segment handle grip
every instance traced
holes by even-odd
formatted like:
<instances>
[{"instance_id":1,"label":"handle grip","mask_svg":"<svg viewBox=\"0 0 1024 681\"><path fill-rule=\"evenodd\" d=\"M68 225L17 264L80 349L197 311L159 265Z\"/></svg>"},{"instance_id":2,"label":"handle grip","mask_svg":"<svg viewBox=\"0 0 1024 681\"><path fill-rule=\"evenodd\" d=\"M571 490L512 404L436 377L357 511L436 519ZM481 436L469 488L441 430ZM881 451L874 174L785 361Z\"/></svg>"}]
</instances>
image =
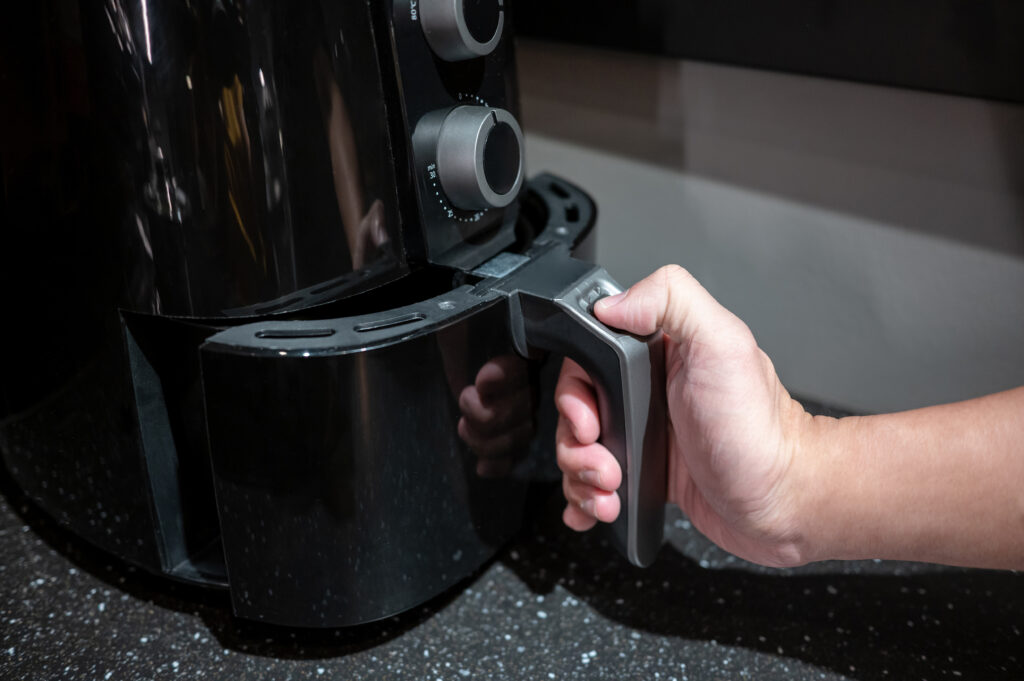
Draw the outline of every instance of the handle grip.
<instances>
[{"instance_id":1,"label":"handle grip","mask_svg":"<svg viewBox=\"0 0 1024 681\"><path fill-rule=\"evenodd\" d=\"M607 327L592 315L595 301L622 290L602 268L594 269L554 296L540 295L523 289L517 292L522 336L518 339L529 351L538 349L563 354L580 364L592 379L596 390L601 427L600 441L617 459L623 474L623 482L619 490L622 506L619 517L613 525L613 535L618 547L633 564L644 567L653 562L663 541L664 509L667 495L665 375L662 333L643 339Z\"/></svg>"}]
</instances>

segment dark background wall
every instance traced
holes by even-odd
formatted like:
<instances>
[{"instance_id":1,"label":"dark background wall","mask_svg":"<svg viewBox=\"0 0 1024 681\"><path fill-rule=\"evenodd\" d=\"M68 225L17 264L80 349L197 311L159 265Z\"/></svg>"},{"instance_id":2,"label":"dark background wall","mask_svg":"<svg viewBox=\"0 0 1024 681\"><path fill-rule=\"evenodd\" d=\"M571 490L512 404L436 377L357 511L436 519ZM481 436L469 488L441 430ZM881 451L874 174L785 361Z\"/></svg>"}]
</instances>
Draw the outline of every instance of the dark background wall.
<instances>
[{"instance_id":1,"label":"dark background wall","mask_svg":"<svg viewBox=\"0 0 1024 681\"><path fill-rule=\"evenodd\" d=\"M769 3L739 0L516 0L514 7L517 29L525 36L684 58L1010 101L1024 102L1024 5L1016 0L875 0L862 3L848 0L773 0Z\"/></svg>"}]
</instances>

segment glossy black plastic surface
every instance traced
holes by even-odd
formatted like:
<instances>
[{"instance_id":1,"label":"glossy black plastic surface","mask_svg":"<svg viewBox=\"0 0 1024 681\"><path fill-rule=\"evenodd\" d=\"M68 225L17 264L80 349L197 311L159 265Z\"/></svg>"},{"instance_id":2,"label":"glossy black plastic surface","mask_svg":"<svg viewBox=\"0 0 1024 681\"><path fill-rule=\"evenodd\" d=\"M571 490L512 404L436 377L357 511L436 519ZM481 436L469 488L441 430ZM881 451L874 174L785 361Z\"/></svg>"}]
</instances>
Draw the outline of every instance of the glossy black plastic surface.
<instances>
[{"instance_id":1,"label":"glossy black plastic surface","mask_svg":"<svg viewBox=\"0 0 1024 681\"><path fill-rule=\"evenodd\" d=\"M247 579L235 545L222 549L222 534L237 542L246 504L260 505L245 486L265 484L268 471L286 488L280 517L296 532L343 521L344 501L328 483L341 458L331 450L302 470L325 473L319 489L299 486L287 459L255 458L249 470L224 446L210 455L198 347L212 334L253 319L367 316L353 334L400 334L393 347L263 366L219 386L226 391L249 385L267 389L241 395L252 402L247 432L209 430L219 444L237 439L257 447L260 429L274 427L293 453L323 435L359 448L376 438L389 452L419 441L437 456L408 461L400 453L358 471L369 484L356 501L377 511L342 539L362 542L368 562L309 578L309 589L350 576L326 610L312 611L327 591L279 609L239 590L239 614L296 623L355 622L429 598L487 557L517 523L521 479L510 474L533 437L534 368L512 359L501 300L490 300L470 318L448 309L432 334L405 337L420 320L393 308L452 292L452 277L507 247L520 250L546 229L570 246L578 243L593 225L594 206L586 196L555 178L539 178L537 192L506 210L451 217L430 188L425 159L413 158L412 132L423 113L472 101L517 110L511 38L488 57L450 67L429 55L419 26L403 2L200 2L81 3L46 0L9 6L1 23L0 145L0 300L9 325L0 338L1 447L6 466L33 500L81 536L145 569L197 583L262 585L266 577L297 585L278 570L287 553L269 551ZM516 380L502 456L486 436L497 426L462 410L461 394L476 383L475 370L488 366ZM377 489L412 495L421 505L401 507L415 522L432 522L440 540L399 518L399 498L386 502ZM307 405L289 399L288 381L317 365ZM292 560L338 557L345 541L322 547L310 540ZM420 541L438 544L394 559L391 549ZM328 420L344 402L358 420L342 425ZM375 417L388 412L399 424L393 428ZM452 546L446 570L437 550ZM407 385L397 367L420 379ZM427 412L395 408L425 404Z\"/></svg>"},{"instance_id":2,"label":"glossy black plastic surface","mask_svg":"<svg viewBox=\"0 0 1024 681\"><path fill-rule=\"evenodd\" d=\"M202 372L213 470L227 572L235 612L244 617L297 626L340 626L375 620L419 604L471 573L519 528L525 484L538 466L554 461L552 425L537 431L537 364L517 356L511 332L509 298L482 284L464 286L412 305L368 315L298 321L265 321L229 328L209 338L202 348ZM577 189L552 176L540 176L527 213L538 220L524 235L565 253L588 234L595 213L592 202Z\"/></svg>"},{"instance_id":3,"label":"glossy black plastic surface","mask_svg":"<svg viewBox=\"0 0 1024 681\"><path fill-rule=\"evenodd\" d=\"M361 555L383 561L377 568L338 574L329 608L319 604L327 589L288 593L293 603L269 607L263 617L296 623L306 613L308 626L373 619L372 605L350 606L355 595L379 594L378 615L428 599L484 561L513 529L520 486L539 465L552 463L553 422L534 410L538 400L550 401L551 383L538 396L535 365L520 362L511 354L503 302L451 289L451 271L424 271L360 296L309 311L302 321L261 321L252 342L297 346L343 342L371 350L306 364L291 356L284 365L259 357L263 367L239 379L247 386L260 375L278 377L241 398L255 403L216 460L231 460L231 439L259 443L262 429L273 428L278 438L290 437L279 462L257 458L251 470L256 479L281 465L281 485L287 488L300 478L288 472L295 451L311 445L304 432L332 426L336 437L366 439L396 448L400 432L432 451L400 468L381 460L382 489L399 489L422 504L437 504L439 519L423 520L431 506L403 507L411 522L433 523L440 535L429 540L453 549L443 562L431 551L389 554L397 546L427 542L418 525L399 523L399 504L362 489L365 525L337 534L371 542ZM106 550L149 570L194 583L226 585L225 556L235 556L234 578L261 585L273 569L250 552L243 561L220 546L222 517L238 530L247 513L218 507L207 441L198 349L208 336L232 327L116 311L117 272L88 266L102 257L90 239L74 240L83 216L72 213L67 223L36 221L42 236L67 235L60 249L77 244L90 258L79 262L58 248L62 265L39 277L32 298L17 295L15 285L3 288L7 309L16 310L16 329L36 329L41 361L27 362L20 335L4 333L0 388L6 407L0 438L4 462L28 495L62 524ZM519 251L536 241L556 241L580 254L592 254L590 235L597 212L588 195L559 178L541 174L530 183L517 233ZM496 391L511 405L497 422L451 409L454 390L469 387L466 376L494 360L491 370L512 378L512 389ZM29 265L42 263L42 244L7 229L3 237ZM356 414L377 414L380 418L328 424L322 418L346 399ZM282 400L290 384L315 366L310 385L299 401ZM315 517L332 552L341 548L328 530L339 527L341 516ZM311 564L330 554L312 540L301 555ZM217 478L243 498L244 474ZM410 575L388 586L376 573L394 576L392 560ZM258 618L263 595L240 607L239 613ZM326 484L301 490L311 498L341 491ZM286 494L284 518L303 502ZM373 515L371 508L393 529L388 539ZM419 467L432 456L439 469L422 472ZM307 583L319 589L329 577L322 575ZM324 460L337 463L337 452L328 451ZM244 452L238 452L233 465L243 466ZM264 554L272 558L283 549L270 547ZM257 536L233 533L236 542ZM279 405L271 414L263 402Z\"/></svg>"},{"instance_id":4,"label":"glossy black plastic surface","mask_svg":"<svg viewBox=\"0 0 1024 681\"><path fill-rule=\"evenodd\" d=\"M483 106L503 109L518 117L519 110L513 39L510 30L505 30L495 50L486 56L453 62L442 59L433 53L424 35L422 26L412 0L394 0L392 16L398 69L402 84L405 125L413 146L412 178L420 203L420 214L428 259L435 264L471 269L513 243L519 207L517 201L505 208L482 210L461 210L446 197L438 176L436 143L441 123L452 109L461 105ZM511 11L506 5L504 14Z\"/></svg>"},{"instance_id":5,"label":"glossy black plastic surface","mask_svg":"<svg viewBox=\"0 0 1024 681\"><path fill-rule=\"evenodd\" d=\"M388 35L378 36L367 3L307 2L187 3L153 0L135 5L83 3L81 30L89 61L90 116L102 153L96 170L105 178L107 215L118 231L127 287L124 308L156 314L197 317L248 316L288 311L307 304L312 288L320 301L358 293L402 274L406 269L395 171L405 160L394 153L388 126L388 106L398 95L386 87L380 64L391 67Z\"/></svg>"},{"instance_id":6,"label":"glossy black plastic surface","mask_svg":"<svg viewBox=\"0 0 1024 681\"><path fill-rule=\"evenodd\" d=\"M492 477L479 475L481 456L496 457L496 451L476 452L458 430L470 389L486 363L512 361L520 365L523 379L529 374L525 361L515 358L507 327L507 311L500 300L459 301L470 294L465 289L444 300L430 301L439 319L419 319L423 314L397 313L393 324L377 331L356 331L366 320L303 323L320 329L344 325L334 336L274 338L273 329L296 328L283 322L259 331L252 325L214 337L203 349L203 371L213 464L234 611L244 617L300 626L341 626L375 620L412 607L438 593L472 572L519 528L526 477L513 466ZM525 452L533 433L528 383L507 383L507 409L521 416L507 423L504 455L511 457ZM378 347L345 346L365 334ZM242 334L253 332L246 346L229 345ZM460 318L444 319L447 305L460 309Z\"/></svg>"}]
</instances>

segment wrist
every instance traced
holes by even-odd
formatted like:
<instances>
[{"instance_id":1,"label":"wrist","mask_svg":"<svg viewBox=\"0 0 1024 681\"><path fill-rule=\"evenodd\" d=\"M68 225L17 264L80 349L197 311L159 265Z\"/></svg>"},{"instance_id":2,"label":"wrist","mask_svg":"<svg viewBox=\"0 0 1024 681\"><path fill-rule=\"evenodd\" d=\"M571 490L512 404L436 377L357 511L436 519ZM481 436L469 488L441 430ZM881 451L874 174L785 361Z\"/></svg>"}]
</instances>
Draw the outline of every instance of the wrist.
<instances>
[{"instance_id":1,"label":"wrist","mask_svg":"<svg viewBox=\"0 0 1024 681\"><path fill-rule=\"evenodd\" d=\"M823 551L822 538L827 536L820 526L821 520L818 516L825 510L827 494L820 492L823 475L821 443L829 441L828 431L838 423L836 419L809 415L801 404L786 394L778 411L781 436L779 443L778 460L782 466L769 497L772 501L766 512L758 515L754 522L755 534L760 536L765 554L755 562L776 567L794 567L825 559L828 554Z\"/></svg>"},{"instance_id":2,"label":"wrist","mask_svg":"<svg viewBox=\"0 0 1024 681\"><path fill-rule=\"evenodd\" d=\"M800 556L803 563L847 558L848 528L843 527L848 517L843 509L848 505L850 492L858 488L856 468L845 466L853 460L848 454L861 417L854 416L841 418L807 415L799 431L794 452L795 518Z\"/></svg>"},{"instance_id":3,"label":"wrist","mask_svg":"<svg viewBox=\"0 0 1024 681\"><path fill-rule=\"evenodd\" d=\"M841 458L836 450L842 446L843 438L842 433L849 426L845 419L809 414L801 406L790 422L790 462L785 493L791 501L789 505L792 551L798 565L827 560L834 558L834 543L839 529L836 525L836 492L830 483L836 478L835 462Z\"/></svg>"}]
</instances>

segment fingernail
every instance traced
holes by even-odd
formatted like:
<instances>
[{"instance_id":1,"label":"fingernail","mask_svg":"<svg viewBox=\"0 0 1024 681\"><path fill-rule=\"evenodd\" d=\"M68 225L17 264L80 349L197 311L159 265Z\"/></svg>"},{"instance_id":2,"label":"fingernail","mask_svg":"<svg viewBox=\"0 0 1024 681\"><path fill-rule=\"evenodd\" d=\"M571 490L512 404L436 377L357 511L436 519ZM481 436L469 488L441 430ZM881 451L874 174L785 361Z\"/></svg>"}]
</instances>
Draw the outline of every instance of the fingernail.
<instances>
[{"instance_id":1,"label":"fingernail","mask_svg":"<svg viewBox=\"0 0 1024 681\"><path fill-rule=\"evenodd\" d=\"M607 310L619 304L626 296L626 292L622 292L615 295L604 298L598 301L594 307L598 308Z\"/></svg>"},{"instance_id":2,"label":"fingernail","mask_svg":"<svg viewBox=\"0 0 1024 681\"><path fill-rule=\"evenodd\" d=\"M590 516L594 516L595 503L593 499L587 499L579 502L579 508L585 513Z\"/></svg>"},{"instance_id":3,"label":"fingernail","mask_svg":"<svg viewBox=\"0 0 1024 681\"><path fill-rule=\"evenodd\" d=\"M600 476L599 472L591 470L586 470L578 473L578 479L582 482L594 486L600 486Z\"/></svg>"}]
</instances>

